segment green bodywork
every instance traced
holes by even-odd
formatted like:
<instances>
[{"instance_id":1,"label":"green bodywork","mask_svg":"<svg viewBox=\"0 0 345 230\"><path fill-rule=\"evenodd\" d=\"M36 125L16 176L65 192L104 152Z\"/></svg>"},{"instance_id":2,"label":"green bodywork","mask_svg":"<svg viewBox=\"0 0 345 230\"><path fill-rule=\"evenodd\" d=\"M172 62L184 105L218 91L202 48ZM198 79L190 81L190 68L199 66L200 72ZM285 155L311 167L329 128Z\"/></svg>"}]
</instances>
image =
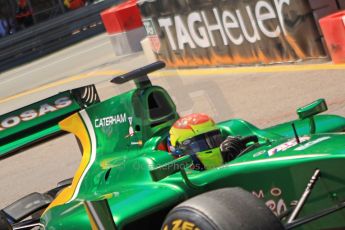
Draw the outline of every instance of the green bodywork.
<instances>
[{"instance_id":1,"label":"green bodywork","mask_svg":"<svg viewBox=\"0 0 345 230\"><path fill-rule=\"evenodd\" d=\"M306 115L305 119L293 121L264 129L260 129L243 120L233 119L218 123L223 135L241 136L256 135L260 141L256 144L250 143L246 152L235 159L219 167L204 171L198 171L188 168L192 160L187 156L175 160L164 148L170 127L178 118L175 106L167 92L161 87L142 84L138 88L88 107L66 119L60 123L62 129L75 133L81 140L84 150L82 162L73 180L72 185L64 189L44 212L40 220L46 229L91 229L92 225L84 204L85 201L99 201L106 200L117 229L159 229L166 215L174 206L191 197L214 189L226 187L241 187L265 201L267 205L277 216L290 209L291 205L299 199L315 170L320 169L321 175L299 216L305 216L336 204L345 200L345 178L342 174L345 161L345 118L333 115ZM345 211L339 211L305 225L302 229L329 229L345 227ZM296 141L291 124L295 124L300 143ZM315 133L311 133L310 120L311 116L315 123Z\"/></svg>"},{"instance_id":2,"label":"green bodywork","mask_svg":"<svg viewBox=\"0 0 345 230\"><path fill-rule=\"evenodd\" d=\"M149 86L133 90L87 108L78 113L87 129L91 147L90 167L83 171L85 176L79 180L79 188L68 202L47 208L40 221L49 229L90 229L91 225L82 201L107 200L116 226L120 229L139 229L144 227L159 228L165 216L170 209L181 202L200 193L219 188L240 186L258 197L264 199L273 212L278 215L289 209L292 203L299 199L315 169L321 169L322 176L299 216L303 216L333 205L345 199L345 179L342 175L345 161L345 135L341 132L345 130L345 118L333 115L318 115L314 117L316 128L315 134L310 134L310 123L308 119L293 121L265 129L259 129L246 121L234 119L218 123L224 137L228 135L239 136L257 135L260 142L244 154L234 160L214 169L203 171L196 171L186 167L182 172L178 169L190 164L189 156L175 160L167 151L157 149L161 143L165 144L169 129L178 117L175 106L165 90L156 86ZM340 211L303 226L303 229L315 229L345 227L345 211ZM295 124L301 142L297 145L291 123Z\"/></svg>"},{"instance_id":3,"label":"green bodywork","mask_svg":"<svg viewBox=\"0 0 345 230\"><path fill-rule=\"evenodd\" d=\"M99 98L94 86L90 85L72 90L63 92L48 98L0 116L0 157L8 156L12 153L22 148L46 138L61 133L61 130L58 124L58 122L72 114L86 107L99 102Z\"/></svg>"}]
</instances>

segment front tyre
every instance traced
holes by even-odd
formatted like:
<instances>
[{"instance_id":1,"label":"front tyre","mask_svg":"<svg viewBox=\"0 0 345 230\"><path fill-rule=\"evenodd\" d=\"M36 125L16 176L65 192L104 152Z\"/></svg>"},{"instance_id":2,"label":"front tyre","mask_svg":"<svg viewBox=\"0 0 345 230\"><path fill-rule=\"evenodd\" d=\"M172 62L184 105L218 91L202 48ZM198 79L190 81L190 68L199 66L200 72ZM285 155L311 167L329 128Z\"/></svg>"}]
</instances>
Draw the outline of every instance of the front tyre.
<instances>
[{"instance_id":1,"label":"front tyre","mask_svg":"<svg viewBox=\"0 0 345 230\"><path fill-rule=\"evenodd\" d=\"M266 206L263 201L258 199L248 192L240 188L225 188L212 191L196 196L180 204L170 211L163 224L162 229L165 230L179 229L204 230L229 230L233 229L250 230L280 230L285 229L279 220Z\"/></svg>"}]
</instances>

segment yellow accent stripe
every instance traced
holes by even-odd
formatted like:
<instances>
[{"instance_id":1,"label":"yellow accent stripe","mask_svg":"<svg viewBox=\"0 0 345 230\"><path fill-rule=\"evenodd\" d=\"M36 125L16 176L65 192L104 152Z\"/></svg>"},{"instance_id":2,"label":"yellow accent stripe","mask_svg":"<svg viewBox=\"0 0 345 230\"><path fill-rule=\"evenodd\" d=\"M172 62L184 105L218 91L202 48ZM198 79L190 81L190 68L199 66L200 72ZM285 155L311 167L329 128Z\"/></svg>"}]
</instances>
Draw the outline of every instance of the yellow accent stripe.
<instances>
[{"instance_id":1,"label":"yellow accent stripe","mask_svg":"<svg viewBox=\"0 0 345 230\"><path fill-rule=\"evenodd\" d=\"M336 65L332 64L312 64L308 65L302 64L301 65L297 64L292 64L290 65L276 65L262 66L240 67L233 67L227 68L229 67L209 68L190 69L176 70L168 70L156 72L153 76L156 75L160 76L165 75L170 75L175 72L182 76L215 75L228 75L244 73L261 73L284 72L301 72L305 71L328 70L345 70L345 64Z\"/></svg>"},{"instance_id":2,"label":"yellow accent stripe","mask_svg":"<svg viewBox=\"0 0 345 230\"><path fill-rule=\"evenodd\" d=\"M86 128L78 112L69 117L60 122L59 124L62 129L71 133L75 134L80 141L83 147L83 155L79 166L77 171L74 176L72 183L70 186L62 190L62 191L54 200L48 207L45 211L46 213L50 209L56 206L67 203L72 197L75 191L79 181L89 162L91 157L91 144L89 136Z\"/></svg>"},{"instance_id":3,"label":"yellow accent stripe","mask_svg":"<svg viewBox=\"0 0 345 230\"><path fill-rule=\"evenodd\" d=\"M176 74L183 76L197 76L220 75L228 75L244 73L261 73L284 72L297 72L310 71L333 70L345 70L345 64L333 65L335 64L326 63L328 64L302 64L280 65L257 66L253 67L235 67L213 68L188 69L180 70L165 70L154 73L152 76L171 76ZM123 70L105 70L103 71L97 71L86 74L77 75L64 79L51 83L47 84L37 88L20 93L15 95L0 99L0 103L2 103L18 98L34 93L49 89L54 87L72 82L78 80L102 76L106 77L119 75L127 72Z\"/></svg>"}]
</instances>

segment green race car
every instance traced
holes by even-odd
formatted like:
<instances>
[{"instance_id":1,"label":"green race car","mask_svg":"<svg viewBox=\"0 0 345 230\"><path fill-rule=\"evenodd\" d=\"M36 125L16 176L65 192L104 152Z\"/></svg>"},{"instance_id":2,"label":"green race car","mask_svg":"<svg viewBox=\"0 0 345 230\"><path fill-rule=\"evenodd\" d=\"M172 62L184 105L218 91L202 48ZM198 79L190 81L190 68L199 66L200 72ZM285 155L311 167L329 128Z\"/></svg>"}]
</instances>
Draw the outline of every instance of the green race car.
<instances>
[{"instance_id":1,"label":"green race car","mask_svg":"<svg viewBox=\"0 0 345 230\"><path fill-rule=\"evenodd\" d=\"M152 86L147 74L164 67L164 63L157 62L112 79L113 84L121 84L133 80L137 86L133 90L100 102L95 92L91 93L93 100L86 102L85 97L70 94L51 99L51 107L43 106L45 102L35 103L39 115L31 115L29 107L0 117L10 127L0 127L9 135L1 139L3 148L0 153L6 156L14 150L55 133L66 131L74 134L78 139L82 147L82 158L78 169L73 178L59 183L57 187L45 193L33 193L0 210L0 229L162 229L166 230L179 229L293 229L338 229L345 228L345 179L341 174L345 163L345 118L333 115L317 115L327 109L326 101L320 99L297 110L299 119L262 130L244 120L233 119L217 123L223 137L232 136L237 138L239 144L246 146L231 160L218 167L202 171L191 169L192 157L188 154L176 159L165 148L171 127L179 117L174 103L166 91L158 86ZM12 129L23 132L22 136L14 138Z\"/></svg>"}]
</instances>

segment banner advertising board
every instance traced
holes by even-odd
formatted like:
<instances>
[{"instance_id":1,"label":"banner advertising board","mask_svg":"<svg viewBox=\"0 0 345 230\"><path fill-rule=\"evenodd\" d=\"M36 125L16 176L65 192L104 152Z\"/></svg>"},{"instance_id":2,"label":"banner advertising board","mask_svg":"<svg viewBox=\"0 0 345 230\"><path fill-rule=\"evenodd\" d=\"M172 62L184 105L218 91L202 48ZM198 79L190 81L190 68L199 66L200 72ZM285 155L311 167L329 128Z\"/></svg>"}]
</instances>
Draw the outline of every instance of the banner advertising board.
<instances>
[{"instance_id":1,"label":"banner advertising board","mask_svg":"<svg viewBox=\"0 0 345 230\"><path fill-rule=\"evenodd\" d=\"M307 0L139 0L138 4L140 8L144 25L153 50L160 59L166 62L169 67L209 66L276 63L294 61L325 56L323 46L314 21L312 13Z\"/></svg>"}]
</instances>

